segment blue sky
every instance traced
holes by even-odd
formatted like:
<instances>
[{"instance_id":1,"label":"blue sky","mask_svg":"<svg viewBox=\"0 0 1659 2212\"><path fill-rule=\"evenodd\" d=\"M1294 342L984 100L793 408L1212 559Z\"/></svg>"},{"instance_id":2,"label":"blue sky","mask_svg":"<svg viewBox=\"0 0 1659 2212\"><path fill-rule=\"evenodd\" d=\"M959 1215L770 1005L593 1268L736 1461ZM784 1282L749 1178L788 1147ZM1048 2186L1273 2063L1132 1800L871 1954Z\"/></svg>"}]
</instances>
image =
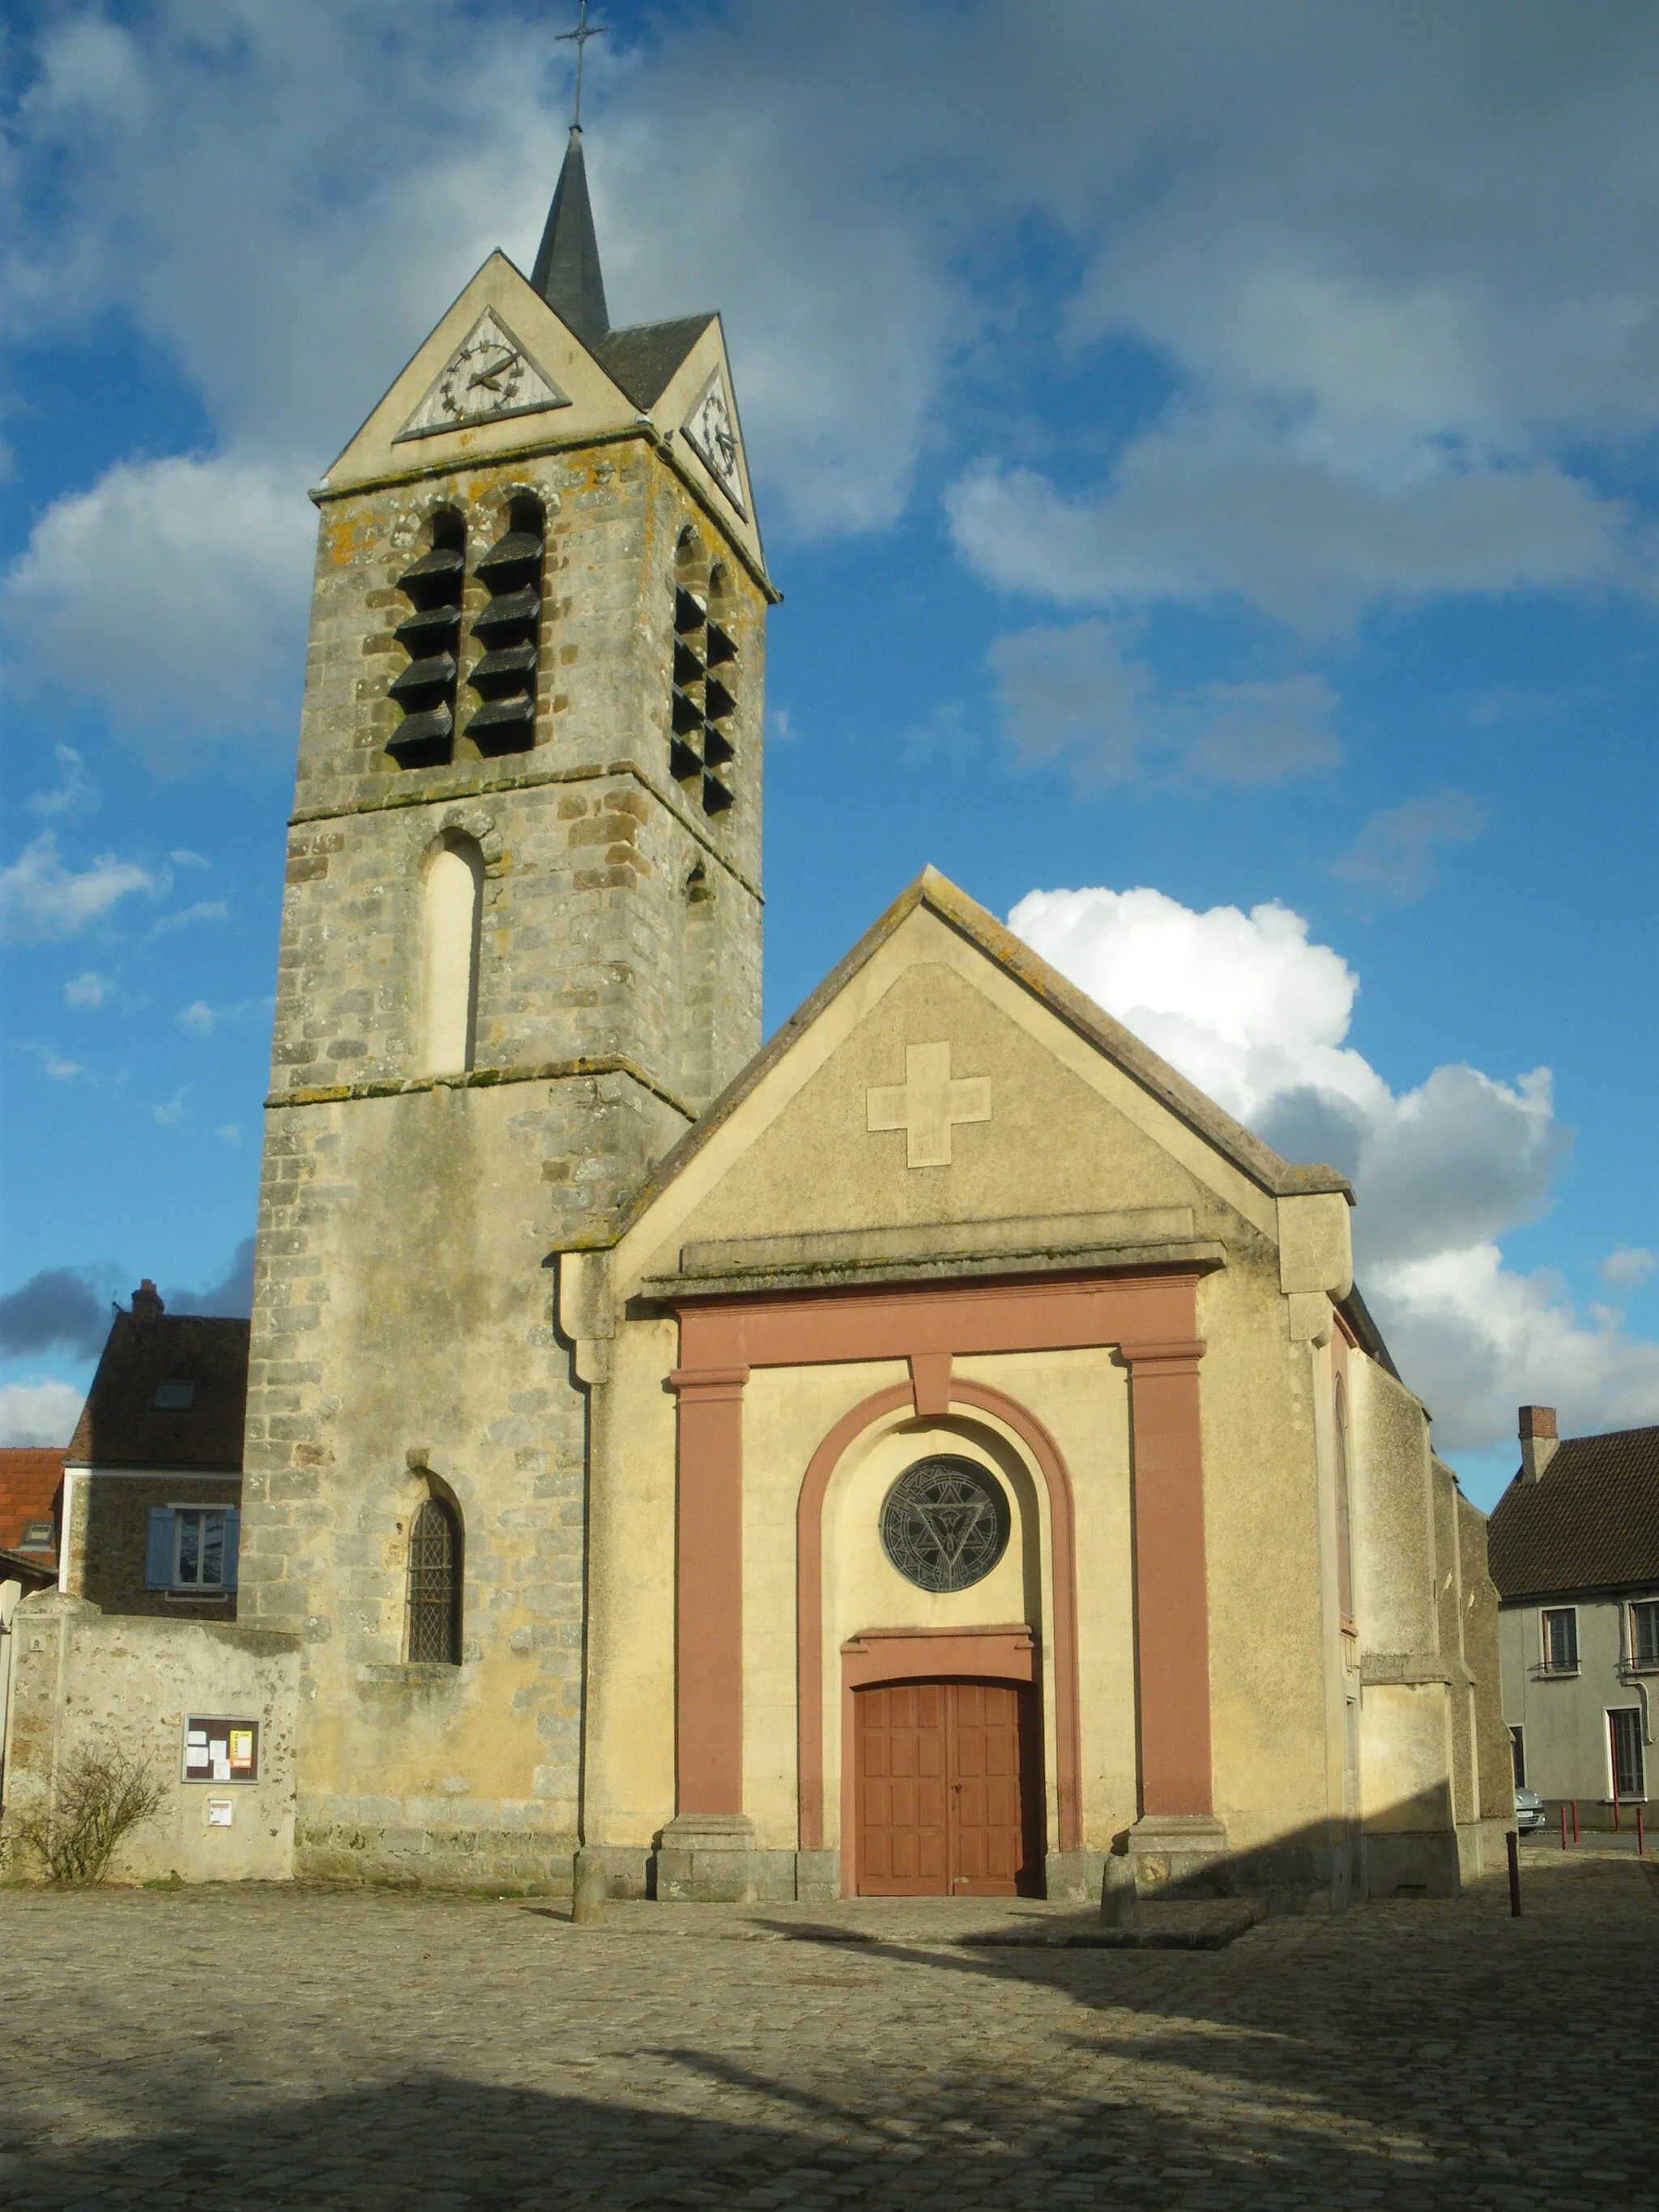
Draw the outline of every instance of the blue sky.
<instances>
[{"instance_id":1,"label":"blue sky","mask_svg":"<svg viewBox=\"0 0 1659 2212\"><path fill-rule=\"evenodd\" d=\"M615 319L723 308L769 556L787 598L771 622L767 1018L781 1019L924 861L941 866L1283 1150L1354 1174L1363 1285L1450 1459L1482 1500L1512 1468L1516 1404L1557 1403L1567 1431L1659 1420L1654 988L1659 235L1659 17L1643 4L1333 8L1237 0L658 7L617 0L589 55L586 149ZM547 11L443 0L202 0L32 8L10 0L5 22L4 516L3 1148L0 1421L16 1441L64 1433L112 1298L145 1276L215 1310L233 1303L249 1236L317 477L492 246L528 265L559 161L571 55Z\"/></svg>"}]
</instances>

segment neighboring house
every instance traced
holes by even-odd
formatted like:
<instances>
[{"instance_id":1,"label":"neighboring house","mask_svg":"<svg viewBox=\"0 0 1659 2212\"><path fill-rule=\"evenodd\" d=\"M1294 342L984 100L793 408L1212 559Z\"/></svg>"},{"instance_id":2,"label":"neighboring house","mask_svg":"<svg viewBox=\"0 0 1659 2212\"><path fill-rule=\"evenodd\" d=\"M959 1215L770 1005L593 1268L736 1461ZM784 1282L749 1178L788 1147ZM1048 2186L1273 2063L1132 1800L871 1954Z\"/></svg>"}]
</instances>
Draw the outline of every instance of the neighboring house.
<instances>
[{"instance_id":1,"label":"neighboring house","mask_svg":"<svg viewBox=\"0 0 1659 2212\"><path fill-rule=\"evenodd\" d=\"M9 1723L13 1618L20 1598L55 1583L58 1577L58 1541L64 1456L63 1449L0 1448L0 1803L3 1802L5 1759Z\"/></svg>"},{"instance_id":2,"label":"neighboring house","mask_svg":"<svg viewBox=\"0 0 1659 2212\"><path fill-rule=\"evenodd\" d=\"M1659 1689L1659 1425L1559 1442L1553 1408L1520 1408L1521 1468L1493 1511L1489 1526L1490 1570L1500 1594L1499 1640L1504 1714L1514 1747L1516 1778L1553 1805L1575 1800L1581 1820L1611 1822L1614 1808L1645 1800L1656 1771L1656 1691Z\"/></svg>"},{"instance_id":3,"label":"neighboring house","mask_svg":"<svg viewBox=\"0 0 1659 2212\"><path fill-rule=\"evenodd\" d=\"M105 1613L165 1615L198 1613L219 1620L234 1620L249 1323L242 1319L169 1315L148 1279L133 1295L131 1311L118 1311L64 1462L64 1540L58 1583L64 1593L94 1601Z\"/></svg>"},{"instance_id":4,"label":"neighboring house","mask_svg":"<svg viewBox=\"0 0 1659 2212\"><path fill-rule=\"evenodd\" d=\"M51 1579L56 1579L59 1524L65 1453L62 1448L0 1448L0 1553L18 1554L28 1567L46 1566Z\"/></svg>"}]
</instances>

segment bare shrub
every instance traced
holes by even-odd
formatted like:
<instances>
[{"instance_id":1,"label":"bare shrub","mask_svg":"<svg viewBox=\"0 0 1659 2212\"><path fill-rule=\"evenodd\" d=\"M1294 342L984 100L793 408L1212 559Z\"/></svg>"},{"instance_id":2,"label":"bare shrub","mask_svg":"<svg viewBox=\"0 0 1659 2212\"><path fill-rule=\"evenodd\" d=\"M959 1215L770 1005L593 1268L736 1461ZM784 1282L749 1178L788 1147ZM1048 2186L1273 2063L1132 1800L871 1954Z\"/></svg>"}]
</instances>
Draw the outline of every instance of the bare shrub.
<instances>
[{"instance_id":1,"label":"bare shrub","mask_svg":"<svg viewBox=\"0 0 1659 2212\"><path fill-rule=\"evenodd\" d=\"M118 1750L87 1748L73 1755L58 1777L55 1804L48 1810L25 1818L17 1824L21 1842L38 1856L52 1882L84 1885L101 1881L122 1838L155 1814L165 1793L148 1759Z\"/></svg>"}]
</instances>

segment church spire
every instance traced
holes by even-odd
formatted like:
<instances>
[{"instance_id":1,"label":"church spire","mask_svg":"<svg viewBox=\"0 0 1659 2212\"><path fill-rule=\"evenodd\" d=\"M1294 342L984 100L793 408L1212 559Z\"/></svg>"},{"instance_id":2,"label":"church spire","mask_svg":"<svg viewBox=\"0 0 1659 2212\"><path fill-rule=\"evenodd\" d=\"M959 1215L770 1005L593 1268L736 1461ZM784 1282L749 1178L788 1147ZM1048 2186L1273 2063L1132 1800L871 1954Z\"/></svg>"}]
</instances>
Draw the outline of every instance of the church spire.
<instances>
[{"instance_id":1,"label":"church spire","mask_svg":"<svg viewBox=\"0 0 1659 2212\"><path fill-rule=\"evenodd\" d=\"M579 338L591 349L610 329L597 241L586 176L580 124L571 127L565 157L531 279L532 284Z\"/></svg>"}]
</instances>

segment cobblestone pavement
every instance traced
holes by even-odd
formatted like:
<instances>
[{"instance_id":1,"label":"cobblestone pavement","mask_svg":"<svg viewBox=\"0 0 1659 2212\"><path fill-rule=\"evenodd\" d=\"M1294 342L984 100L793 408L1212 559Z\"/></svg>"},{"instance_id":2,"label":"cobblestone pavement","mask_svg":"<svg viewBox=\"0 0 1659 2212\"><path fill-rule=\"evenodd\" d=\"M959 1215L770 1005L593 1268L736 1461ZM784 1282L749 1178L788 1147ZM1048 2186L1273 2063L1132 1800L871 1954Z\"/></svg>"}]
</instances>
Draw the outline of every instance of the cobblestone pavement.
<instances>
[{"instance_id":1,"label":"cobblestone pavement","mask_svg":"<svg viewBox=\"0 0 1659 2212\"><path fill-rule=\"evenodd\" d=\"M1452 1902L1378 1904L1337 1920L1269 1920L1217 1954L966 1948L951 1943L949 1913L888 1911L880 1943L851 1942L801 1909L766 1913L575 1927L547 1904L265 1888L0 1895L0 2204L27 2212L74 2206L350 2207L507 2212L512 2208L1027 2207L1658 2207L1659 1881L1632 1856L1549 1852L1525 1851L1526 1915L1511 1922L1501 1881Z\"/></svg>"}]
</instances>

